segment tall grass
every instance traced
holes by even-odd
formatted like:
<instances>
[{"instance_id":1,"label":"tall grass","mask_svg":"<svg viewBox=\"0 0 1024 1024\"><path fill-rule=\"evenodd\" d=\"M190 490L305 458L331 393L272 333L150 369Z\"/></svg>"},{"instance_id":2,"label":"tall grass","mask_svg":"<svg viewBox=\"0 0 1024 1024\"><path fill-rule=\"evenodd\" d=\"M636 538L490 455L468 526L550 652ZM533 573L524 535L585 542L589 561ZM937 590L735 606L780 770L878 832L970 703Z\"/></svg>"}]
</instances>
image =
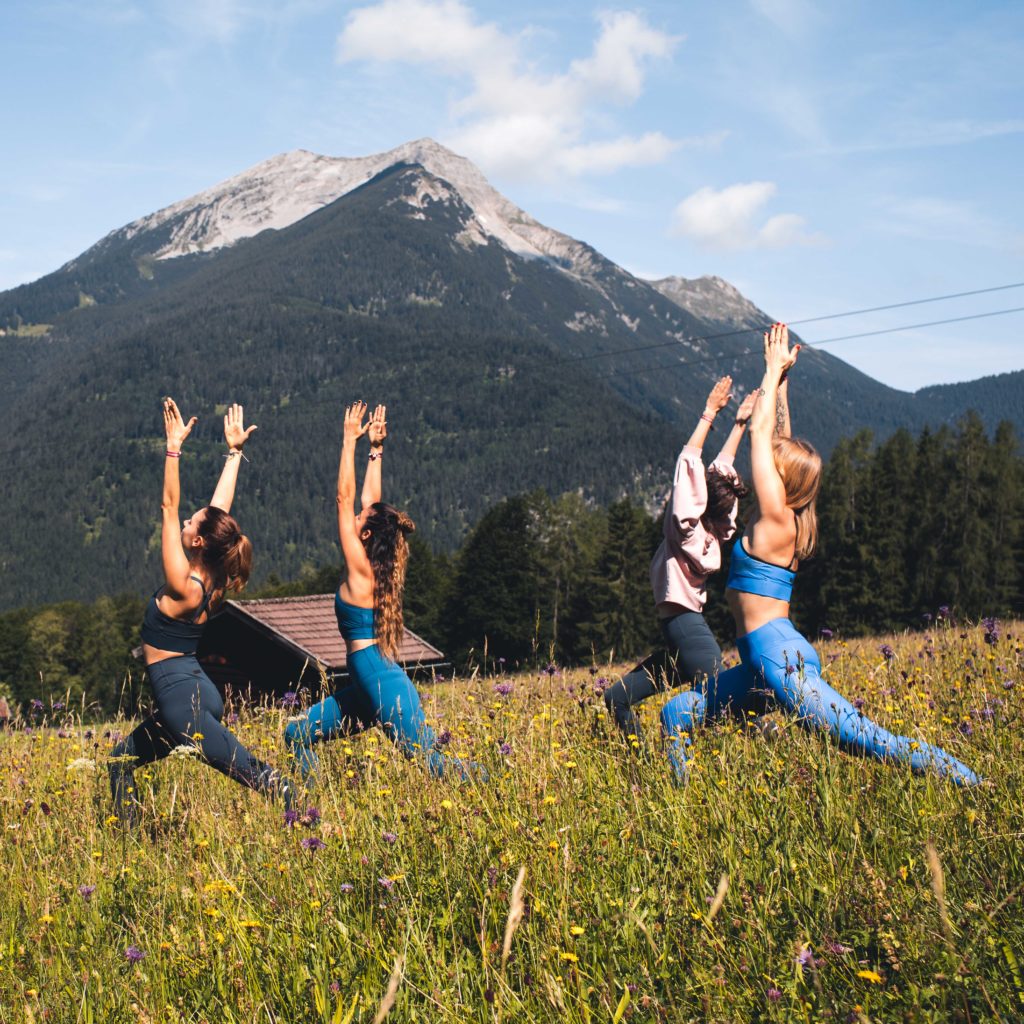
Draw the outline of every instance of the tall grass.
<instances>
[{"instance_id":1,"label":"tall grass","mask_svg":"<svg viewBox=\"0 0 1024 1024\"><path fill-rule=\"evenodd\" d=\"M846 754L782 716L774 739L744 722L721 723L697 736L690 782L676 789L656 743L657 705L646 709L648 753L637 757L609 724L600 695L609 670L473 678L425 689L428 715L454 751L487 764L491 782L431 781L377 730L322 746L322 784L288 826L281 810L183 755L136 774L146 811L139 831L126 835L112 818L104 761L126 721L96 728L56 713L0 735L0 834L5 872L0 892L0 1021L303 1022L729 1021L971 1021L1024 1019L1024 744L1020 625L986 644L981 628L890 638L891 660L881 653L881 640L821 645L829 680L886 726L939 743L987 778L974 792ZM284 767L284 709L241 709L232 726L251 749Z\"/></svg>"}]
</instances>

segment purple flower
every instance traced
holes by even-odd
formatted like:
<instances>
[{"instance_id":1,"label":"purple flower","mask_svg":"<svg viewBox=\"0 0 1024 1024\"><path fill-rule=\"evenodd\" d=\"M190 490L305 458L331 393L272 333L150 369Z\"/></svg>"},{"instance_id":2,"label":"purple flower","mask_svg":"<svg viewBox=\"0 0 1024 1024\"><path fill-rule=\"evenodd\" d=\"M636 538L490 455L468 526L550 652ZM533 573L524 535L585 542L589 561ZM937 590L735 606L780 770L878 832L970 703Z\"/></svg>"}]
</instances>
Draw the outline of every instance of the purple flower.
<instances>
[{"instance_id":1,"label":"purple flower","mask_svg":"<svg viewBox=\"0 0 1024 1024\"><path fill-rule=\"evenodd\" d=\"M445 729L436 739L436 745L441 746L446 746L451 742L452 734L449 729Z\"/></svg>"},{"instance_id":2,"label":"purple flower","mask_svg":"<svg viewBox=\"0 0 1024 1024\"><path fill-rule=\"evenodd\" d=\"M796 964L803 966L815 967L815 962L810 945L801 949L795 959Z\"/></svg>"},{"instance_id":3,"label":"purple flower","mask_svg":"<svg viewBox=\"0 0 1024 1024\"><path fill-rule=\"evenodd\" d=\"M951 607L947 605L943 605L938 608L937 618L940 620L948 619L950 616Z\"/></svg>"},{"instance_id":4,"label":"purple flower","mask_svg":"<svg viewBox=\"0 0 1024 1024\"><path fill-rule=\"evenodd\" d=\"M965 736L969 737L973 735L973 727L969 721L963 719L958 726L959 731Z\"/></svg>"},{"instance_id":5,"label":"purple flower","mask_svg":"<svg viewBox=\"0 0 1024 1024\"><path fill-rule=\"evenodd\" d=\"M864 708L866 702L864 698L860 697L856 697L852 702L853 706L858 710L860 710Z\"/></svg>"},{"instance_id":6,"label":"purple flower","mask_svg":"<svg viewBox=\"0 0 1024 1024\"><path fill-rule=\"evenodd\" d=\"M505 657L499 657L498 659L498 663L502 665L503 665L507 662L506 661Z\"/></svg>"},{"instance_id":7,"label":"purple flower","mask_svg":"<svg viewBox=\"0 0 1024 1024\"><path fill-rule=\"evenodd\" d=\"M512 683L506 682L502 682L494 685L494 692L502 696L507 696L512 693L514 688Z\"/></svg>"},{"instance_id":8,"label":"purple flower","mask_svg":"<svg viewBox=\"0 0 1024 1024\"><path fill-rule=\"evenodd\" d=\"M553 677L557 671L557 666L553 663L549 663L546 669L544 670L549 677Z\"/></svg>"},{"instance_id":9,"label":"purple flower","mask_svg":"<svg viewBox=\"0 0 1024 1024\"><path fill-rule=\"evenodd\" d=\"M382 835L383 840L390 844L393 844L397 842L398 837L396 833L385 831Z\"/></svg>"},{"instance_id":10,"label":"purple flower","mask_svg":"<svg viewBox=\"0 0 1024 1024\"><path fill-rule=\"evenodd\" d=\"M1013 680L1005 680L1002 685L1004 689L1008 690L1013 688L1015 684Z\"/></svg>"},{"instance_id":11,"label":"purple flower","mask_svg":"<svg viewBox=\"0 0 1024 1024\"><path fill-rule=\"evenodd\" d=\"M882 645L879 649L886 661L892 661L895 657L895 650L888 643Z\"/></svg>"},{"instance_id":12,"label":"purple flower","mask_svg":"<svg viewBox=\"0 0 1024 1024\"><path fill-rule=\"evenodd\" d=\"M304 826L312 828L321 821L321 814L317 808L309 806L299 820Z\"/></svg>"},{"instance_id":13,"label":"purple flower","mask_svg":"<svg viewBox=\"0 0 1024 1024\"><path fill-rule=\"evenodd\" d=\"M351 893L354 889L354 884L346 882L340 884L339 889L341 893Z\"/></svg>"},{"instance_id":14,"label":"purple flower","mask_svg":"<svg viewBox=\"0 0 1024 1024\"><path fill-rule=\"evenodd\" d=\"M924 613L922 616L922 620L926 625L931 623L934 617L929 613Z\"/></svg>"},{"instance_id":15,"label":"purple flower","mask_svg":"<svg viewBox=\"0 0 1024 1024\"><path fill-rule=\"evenodd\" d=\"M89 901L96 889L96 885L83 885L78 887L78 893L85 901Z\"/></svg>"},{"instance_id":16,"label":"purple flower","mask_svg":"<svg viewBox=\"0 0 1024 1024\"><path fill-rule=\"evenodd\" d=\"M993 617L987 617L982 621L986 631L984 637L984 641L990 645L994 645L998 642L1000 635L999 621Z\"/></svg>"},{"instance_id":17,"label":"purple flower","mask_svg":"<svg viewBox=\"0 0 1024 1024\"><path fill-rule=\"evenodd\" d=\"M766 996L769 1001L773 1003L777 1003L781 1000L783 993L778 989L774 987L769 987L766 992Z\"/></svg>"},{"instance_id":18,"label":"purple flower","mask_svg":"<svg viewBox=\"0 0 1024 1024\"><path fill-rule=\"evenodd\" d=\"M227 715L226 719L227 725L234 725L238 723L239 717L236 712L232 712Z\"/></svg>"},{"instance_id":19,"label":"purple flower","mask_svg":"<svg viewBox=\"0 0 1024 1024\"><path fill-rule=\"evenodd\" d=\"M146 953L133 944L125 950L124 955L127 960L131 963L137 963L143 959L146 955Z\"/></svg>"},{"instance_id":20,"label":"purple flower","mask_svg":"<svg viewBox=\"0 0 1024 1024\"><path fill-rule=\"evenodd\" d=\"M33 713L37 713L43 710L44 706L43 702L38 699L32 699L30 703L31 710Z\"/></svg>"},{"instance_id":21,"label":"purple flower","mask_svg":"<svg viewBox=\"0 0 1024 1024\"><path fill-rule=\"evenodd\" d=\"M286 826L290 827L294 826L299 819L299 815L298 811L291 809L284 811L284 822Z\"/></svg>"},{"instance_id":22,"label":"purple flower","mask_svg":"<svg viewBox=\"0 0 1024 1024\"><path fill-rule=\"evenodd\" d=\"M820 637L825 640L829 640L833 638L834 634L833 630L826 627L822 627L819 631Z\"/></svg>"},{"instance_id":23,"label":"purple flower","mask_svg":"<svg viewBox=\"0 0 1024 1024\"><path fill-rule=\"evenodd\" d=\"M299 704L298 694L294 691L286 691L281 699L281 703L282 707L287 708L297 707Z\"/></svg>"},{"instance_id":24,"label":"purple flower","mask_svg":"<svg viewBox=\"0 0 1024 1024\"><path fill-rule=\"evenodd\" d=\"M394 879L387 877L381 877L377 880L383 889L389 891L393 888L395 883Z\"/></svg>"},{"instance_id":25,"label":"purple flower","mask_svg":"<svg viewBox=\"0 0 1024 1024\"><path fill-rule=\"evenodd\" d=\"M57 711L64 710L65 706L64 701L56 701L52 706L52 710Z\"/></svg>"},{"instance_id":26,"label":"purple flower","mask_svg":"<svg viewBox=\"0 0 1024 1024\"><path fill-rule=\"evenodd\" d=\"M300 845L304 848L312 852L323 848L327 845L317 837L313 836L303 838Z\"/></svg>"},{"instance_id":27,"label":"purple flower","mask_svg":"<svg viewBox=\"0 0 1024 1024\"><path fill-rule=\"evenodd\" d=\"M835 941L829 941L825 943L826 951L835 955L840 955L848 953L852 951L852 948Z\"/></svg>"},{"instance_id":28,"label":"purple flower","mask_svg":"<svg viewBox=\"0 0 1024 1024\"><path fill-rule=\"evenodd\" d=\"M488 888L493 889L497 885L498 877L498 870L492 866L487 867Z\"/></svg>"},{"instance_id":29,"label":"purple flower","mask_svg":"<svg viewBox=\"0 0 1024 1024\"><path fill-rule=\"evenodd\" d=\"M502 742L499 748L500 755L507 756L512 753L512 746L507 742Z\"/></svg>"}]
</instances>

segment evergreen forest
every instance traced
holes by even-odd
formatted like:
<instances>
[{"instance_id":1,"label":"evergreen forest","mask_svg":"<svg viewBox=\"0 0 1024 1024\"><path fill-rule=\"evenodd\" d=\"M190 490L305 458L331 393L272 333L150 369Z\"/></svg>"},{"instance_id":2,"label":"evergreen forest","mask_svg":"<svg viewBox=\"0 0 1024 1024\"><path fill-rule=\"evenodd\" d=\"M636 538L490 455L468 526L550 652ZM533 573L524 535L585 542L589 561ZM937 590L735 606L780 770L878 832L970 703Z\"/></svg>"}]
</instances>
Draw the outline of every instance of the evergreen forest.
<instances>
[{"instance_id":1,"label":"evergreen forest","mask_svg":"<svg viewBox=\"0 0 1024 1024\"><path fill-rule=\"evenodd\" d=\"M925 430L916 437L901 430L877 445L868 430L837 444L827 464L819 504L819 548L798 574L793 619L808 636L857 635L1024 614L1024 462L1013 426L1004 422L989 436L978 416L968 415L953 429ZM658 642L658 630L648 582L648 565L661 537L661 523L628 498L601 505L571 491L556 497L538 489L498 501L485 512L456 552L437 551L414 533L405 600L406 625L441 648L458 668L561 664L597 665L642 657ZM105 715L132 704L141 692L141 672L129 653L137 645L144 600L135 594L103 597L90 604L71 601L23 608L0 615L0 693L27 712L40 712L58 702L84 704ZM270 597L329 592L336 588L342 567L328 562L285 582L273 575L246 597ZM724 599L726 568L710 582L706 617L725 646L734 630Z\"/></svg>"}]
</instances>

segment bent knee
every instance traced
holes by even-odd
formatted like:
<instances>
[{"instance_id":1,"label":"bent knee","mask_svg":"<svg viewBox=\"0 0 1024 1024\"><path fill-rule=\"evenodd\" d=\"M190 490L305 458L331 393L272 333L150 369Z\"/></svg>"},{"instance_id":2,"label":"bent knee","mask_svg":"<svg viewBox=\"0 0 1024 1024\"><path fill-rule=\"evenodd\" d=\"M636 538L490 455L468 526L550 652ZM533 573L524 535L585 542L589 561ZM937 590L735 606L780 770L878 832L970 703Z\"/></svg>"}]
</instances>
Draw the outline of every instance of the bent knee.
<instances>
[{"instance_id":1,"label":"bent knee","mask_svg":"<svg viewBox=\"0 0 1024 1024\"><path fill-rule=\"evenodd\" d=\"M298 746L304 746L308 742L309 734L308 722L306 720L289 722L284 732L284 738L286 745L290 748L294 748Z\"/></svg>"}]
</instances>

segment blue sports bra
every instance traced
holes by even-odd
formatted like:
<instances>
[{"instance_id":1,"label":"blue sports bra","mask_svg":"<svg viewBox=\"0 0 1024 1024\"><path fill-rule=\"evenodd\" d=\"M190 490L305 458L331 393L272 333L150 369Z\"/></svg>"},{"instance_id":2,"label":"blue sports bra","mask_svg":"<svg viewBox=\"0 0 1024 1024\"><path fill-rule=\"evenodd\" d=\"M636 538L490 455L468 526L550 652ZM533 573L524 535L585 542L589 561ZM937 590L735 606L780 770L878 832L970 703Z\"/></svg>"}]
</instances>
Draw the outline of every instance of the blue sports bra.
<instances>
[{"instance_id":1,"label":"blue sports bra","mask_svg":"<svg viewBox=\"0 0 1024 1024\"><path fill-rule=\"evenodd\" d=\"M747 552L742 537L732 546L727 584L727 588L740 592L758 595L788 602L791 600L793 586L796 575L795 571L760 559Z\"/></svg>"},{"instance_id":2,"label":"blue sports bra","mask_svg":"<svg viewBox=\"0 0 1024 1024\"><path fill-rule=\"evenodd\" d=\"M142 642L155 648L185 655L195 655L205 624L196 622L207 608L211 597L199 577L193 575L188 578L197 581L203 590L203 599L190 619L176 619L169 616L158 607L157 599L164 588L158 588L151 597L146 607L141 632Z\"/></svg>"},{"instance_id":3,"label":"blue sports bra","mask_svg":"<svg viewBox=\"0 0 1024 1024\"><path fill-rule=\"evenodd\" d=\"M337 618L339 630L343 638L347 641L376 639L374 628L374 609L356 606L342 600L336 591L335 600L335 613Z\"/></svg>"}]
</instances>

